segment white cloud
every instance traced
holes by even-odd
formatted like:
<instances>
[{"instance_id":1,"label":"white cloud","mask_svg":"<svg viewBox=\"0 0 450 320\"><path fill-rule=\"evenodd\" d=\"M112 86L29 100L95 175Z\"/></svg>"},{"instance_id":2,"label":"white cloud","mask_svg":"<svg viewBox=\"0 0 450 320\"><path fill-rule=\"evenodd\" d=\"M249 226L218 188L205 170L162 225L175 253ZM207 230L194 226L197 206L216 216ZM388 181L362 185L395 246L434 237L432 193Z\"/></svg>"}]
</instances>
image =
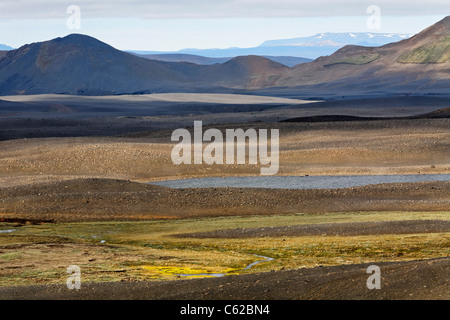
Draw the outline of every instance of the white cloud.
<instances>
[{"instance_id":1,"label":"white cloud","mask_svg":"<svg viewBox=\"0 0 450 320\"><path fill-rule=\"evenodd\" d=\"M323 16L366 16L366 8L370 5L375 4L381 7L381 13L385 15L397 15L402 16L413 15L417 16L450 13L449 0L399 0L395 1L381 0L374 1L348 0L339 1L321 0L308 1L300 0L152 0L148 1L142 0L98 0L94 1L82 0L24 0L20 1L14 0L0 0L0 19L28 19L37 18L42 19L63 18L66 14L66 8L70 5L77 5L81 7L82 15L87 18L111 18L115 17L159 19L170 18L221 18L244 17L300 17Z\"/></svg>"}]
</instances>

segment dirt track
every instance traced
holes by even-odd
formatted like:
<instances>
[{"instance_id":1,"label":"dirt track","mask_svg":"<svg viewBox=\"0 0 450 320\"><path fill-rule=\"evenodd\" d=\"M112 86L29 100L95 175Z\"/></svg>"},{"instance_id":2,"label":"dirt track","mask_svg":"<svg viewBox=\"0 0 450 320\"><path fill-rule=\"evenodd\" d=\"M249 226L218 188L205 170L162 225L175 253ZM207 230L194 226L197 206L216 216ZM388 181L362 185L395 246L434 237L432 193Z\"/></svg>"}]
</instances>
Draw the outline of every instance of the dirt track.
<instances>
[{"instance_id":1,"label":"dirt track","mask_svg":"<svg viewBox=\"0 0 450 320\"><path fill-rule=\"evenodd\" d=\"M367 269L370 264L323 267L224 277L173 281L135 282L125 282L90 284L83 284L80 290L68 290L66 285L7 287L0 288L0 299L7 299L84 300L109 300L113 299L138 300L144 299L151 300L229 300L250 300L255 299L266 300L351 299L393 299L400 300L415 299L446 300L450 299L450 257L430 260L383 263L374 263L381 268L381 289L368 290L366 283L368 278Z\"/></svg>"}]
</instances>

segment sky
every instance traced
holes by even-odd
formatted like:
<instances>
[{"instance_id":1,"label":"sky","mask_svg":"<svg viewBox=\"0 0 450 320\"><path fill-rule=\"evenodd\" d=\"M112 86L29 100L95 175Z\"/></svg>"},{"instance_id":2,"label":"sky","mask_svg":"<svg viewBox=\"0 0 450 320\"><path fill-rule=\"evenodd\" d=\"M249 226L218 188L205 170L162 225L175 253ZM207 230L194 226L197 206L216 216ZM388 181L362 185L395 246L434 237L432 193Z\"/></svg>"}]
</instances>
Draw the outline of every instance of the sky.
<instances>
[{"instance_id":1,"label":"sky","mask_svg":"<svg viewBox=\"0 0 450 320\"><path fill-rule=\"evenodd\" d=\"M415 34L450 14L450 0L399 0L395 1L379 0L368 1L362 0L347 0L341 1L319 0L308 1L298 0L113 0L87 1L83 0L0 0L0 43L17 48L25 44L66 36L71 33L80 33L92 36L122 50L174 51L186 48L205 48L254 47L267 40L282 39L313 35L324 32L357 32L398 33Z\"/></svg>"}]
</instances>

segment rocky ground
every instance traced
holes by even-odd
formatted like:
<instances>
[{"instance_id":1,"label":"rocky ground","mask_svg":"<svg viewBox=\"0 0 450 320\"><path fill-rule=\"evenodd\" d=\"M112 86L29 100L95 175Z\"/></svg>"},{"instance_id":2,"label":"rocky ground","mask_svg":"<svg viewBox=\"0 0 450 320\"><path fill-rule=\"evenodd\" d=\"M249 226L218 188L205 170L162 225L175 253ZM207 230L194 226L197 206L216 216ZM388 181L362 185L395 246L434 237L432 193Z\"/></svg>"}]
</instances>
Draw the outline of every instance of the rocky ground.
<instances>
[{"instance_id":1,"label":"rocky ground","mask_svg":"<svg viewBox=\"0 0 450 320\"><path fill-rule=\"evenodd\" d=\"M235 113L233 108L242 108L239 104L228 106L222 105L218 114L210 111L218 105L203 105L201 111L193 102L188 105L197 115L175 114L143 115L137 104L136 114L92 117L94 108L83 110L74 105L59 104L30 106L39 109L28 119L22 118L27 109L10 114L17 105L7 105L1 115L0 148L0 221L21 223L165 219L176 219L215 216L371 211L448 211L450 207L450 182L394 183L333 190L295 190L220 188L202 189L171 189L145 184L150 181L196 177L257 176L261 167L253 165L207 165L175 166L169 157L174 143L169 140L173 129L192 125L194 120L202 120L211 127L223 130L230 128L280 129L280 175L413 174L450 174L450 138L447 100L432 101L416 99L409 105L401 100L377 100L375 105L364 106L365 100L327 102L322 105L308 104L286 108L268 104L261 110L254 104L245 112ZM131 282L84 284L81 291L68 291L66 285L0 287L0 299L303 299L449 299L449 258L429 260L378 263L382 271L382 290L367 290L367 265L349 265L290 270L207 279L172 281ZM194 236L241 237L298 235L304 233L350 235L353 231L368 234L414 232L448 232L448 221L422 220L384 224L380 221L357 226L337 224L308 227L303 226L244 229ZM378 117L383 114L391 119L317 118L331 113L335 116ZM437 117L416 117L419 113L431 112L444 107L446 111ZM158 102L157 108L167 108L167 104ZM294 118L296 122L278 122ZM108 107L103 100L101 108Z\"/></svg>"},{"instance_id":2,"label":"rocky ground","mask_svg":"<svg viewBox=\"0 0 450 320\"><path fill-rule=\"evenodd\" d=\"M423 300L450 300L449 280L450 268L450 257L430 260L383 263L374 263L380 268L381 280L381 288L369 290L367 286L367 280L370 275L366 272L370 264L323 267L224 277L173 281L129 282L82 284L81 290L68 290L66 285L8 287L0 288L0 299L45 299L68 300L72 299L81 300L116 300L120 299L135 300L252 300L349 300L353 299L362 300L408 300L412 299Z\"/></svg>"},{"instance_id":3,"label":"rocky ground","mask_svg":"<svg viewBox=\"0 0 450 320\"><path fill-rule=\"evenodd\" d=\"M67 221L132 220L213 216L296 213L375 211L445 211L449 209L450 197L450 182L393 183L341 189L295 190L273 189L229 188L195 189L172 189L127 181L100 179L79 179L60 182L7 188L0 188L0 218L6 221L16 218L32 221L39 220L62 222Z\"/></svg>"},{"instance_id":4,"label":"rocky ground","mask_svg":"<svg viewBox=\"0 0 450 320\"><path fill-rule=\"evenodd\" d=\"M411 119L404 120L298 123L256 123L241 125L223 125L211 126L221 130L238 128L271 129L275 128L280 130L280 140L279 175L298 175L407 174L430 173L441 174L450 173L449 132L450 119ZM171 160L171 152L176 143L171 141L171 131L162 130L116 137L52 138L8 140L0 142L0 188L44 182L51 182L77 178L100 178L130 180L139 182L196 177L251 176L260 175L261 165L174 165Z\"/></svg>"}]
</instances>

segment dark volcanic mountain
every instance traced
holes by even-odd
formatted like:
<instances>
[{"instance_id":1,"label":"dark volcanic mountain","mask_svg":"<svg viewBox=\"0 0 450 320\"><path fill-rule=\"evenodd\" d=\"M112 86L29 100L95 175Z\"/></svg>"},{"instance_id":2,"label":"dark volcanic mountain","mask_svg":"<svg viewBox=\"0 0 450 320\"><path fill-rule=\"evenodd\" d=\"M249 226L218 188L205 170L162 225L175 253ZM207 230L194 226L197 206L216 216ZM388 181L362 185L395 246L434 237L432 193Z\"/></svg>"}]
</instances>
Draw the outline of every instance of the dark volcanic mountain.
<instances>
[{"instance_id":1,"label":"dark volcanic mountain","mask_svg":"<svg viewBox=\"0 0 450 320\"><path fill-rule=\"evenodd\" d=\"M222 64L213 65L208 67L202 75L207 78L209 83L215 80L216 85L225 87L246 88L259 88L269 86L282 74L288 70L289 68L271 60L258 56L240 56L233 59Z\"/></svg>"},{"instance_id":2,"label":"dark volcanic mountain","mask_svg":"<svg viewBox=\"0 0 450 320\"><path fill-rule=\"evenodd\" d=\"M172 84L176 82L186 81L183 75L166 64L143 59L121 52L106 44L88 36L74 34L66 37L44 42L30 44L9 52L0 62L0 94L28 94L51 93L84 94L105 94L137 91Z\"/></svg>"},{"instance_id":3,"label":"dark volcanic mountain","mask_svg":"<svg viewBox=\"0 0 450 320\"><path fill-rule=\"evenodd\" d=\"M273 74L279 74L286 70L285 66L261 57L237 57L221 65L201 66L192 63L155 61L139 57L121 51L91 37L77 34L73 34L63 38L59 38L49 41L30 44L9 52L0 59L0 95L53 93L99 95L144 92L185 91L203 89L223 86L228 87L246 87L267 85L266 79Z\"/></svg>"},{"instance_id":4,"label":"dark volcanic mountain","mask_svg":"<svg viewBox=\"0 0 450 320\"><path fill-rule=\"evenodd\" d=\"M346 46L330 56L318 58L313 62L296 66L290 70L273 84L274 86L287 87L296 87L315 91L341 92L341 93L358 91L363 92L385 91L408 92L449 92L450 84L450 16L449 16L411 38L379 47L367 47L351 45Z\"/></svg>"}]
</instances>

